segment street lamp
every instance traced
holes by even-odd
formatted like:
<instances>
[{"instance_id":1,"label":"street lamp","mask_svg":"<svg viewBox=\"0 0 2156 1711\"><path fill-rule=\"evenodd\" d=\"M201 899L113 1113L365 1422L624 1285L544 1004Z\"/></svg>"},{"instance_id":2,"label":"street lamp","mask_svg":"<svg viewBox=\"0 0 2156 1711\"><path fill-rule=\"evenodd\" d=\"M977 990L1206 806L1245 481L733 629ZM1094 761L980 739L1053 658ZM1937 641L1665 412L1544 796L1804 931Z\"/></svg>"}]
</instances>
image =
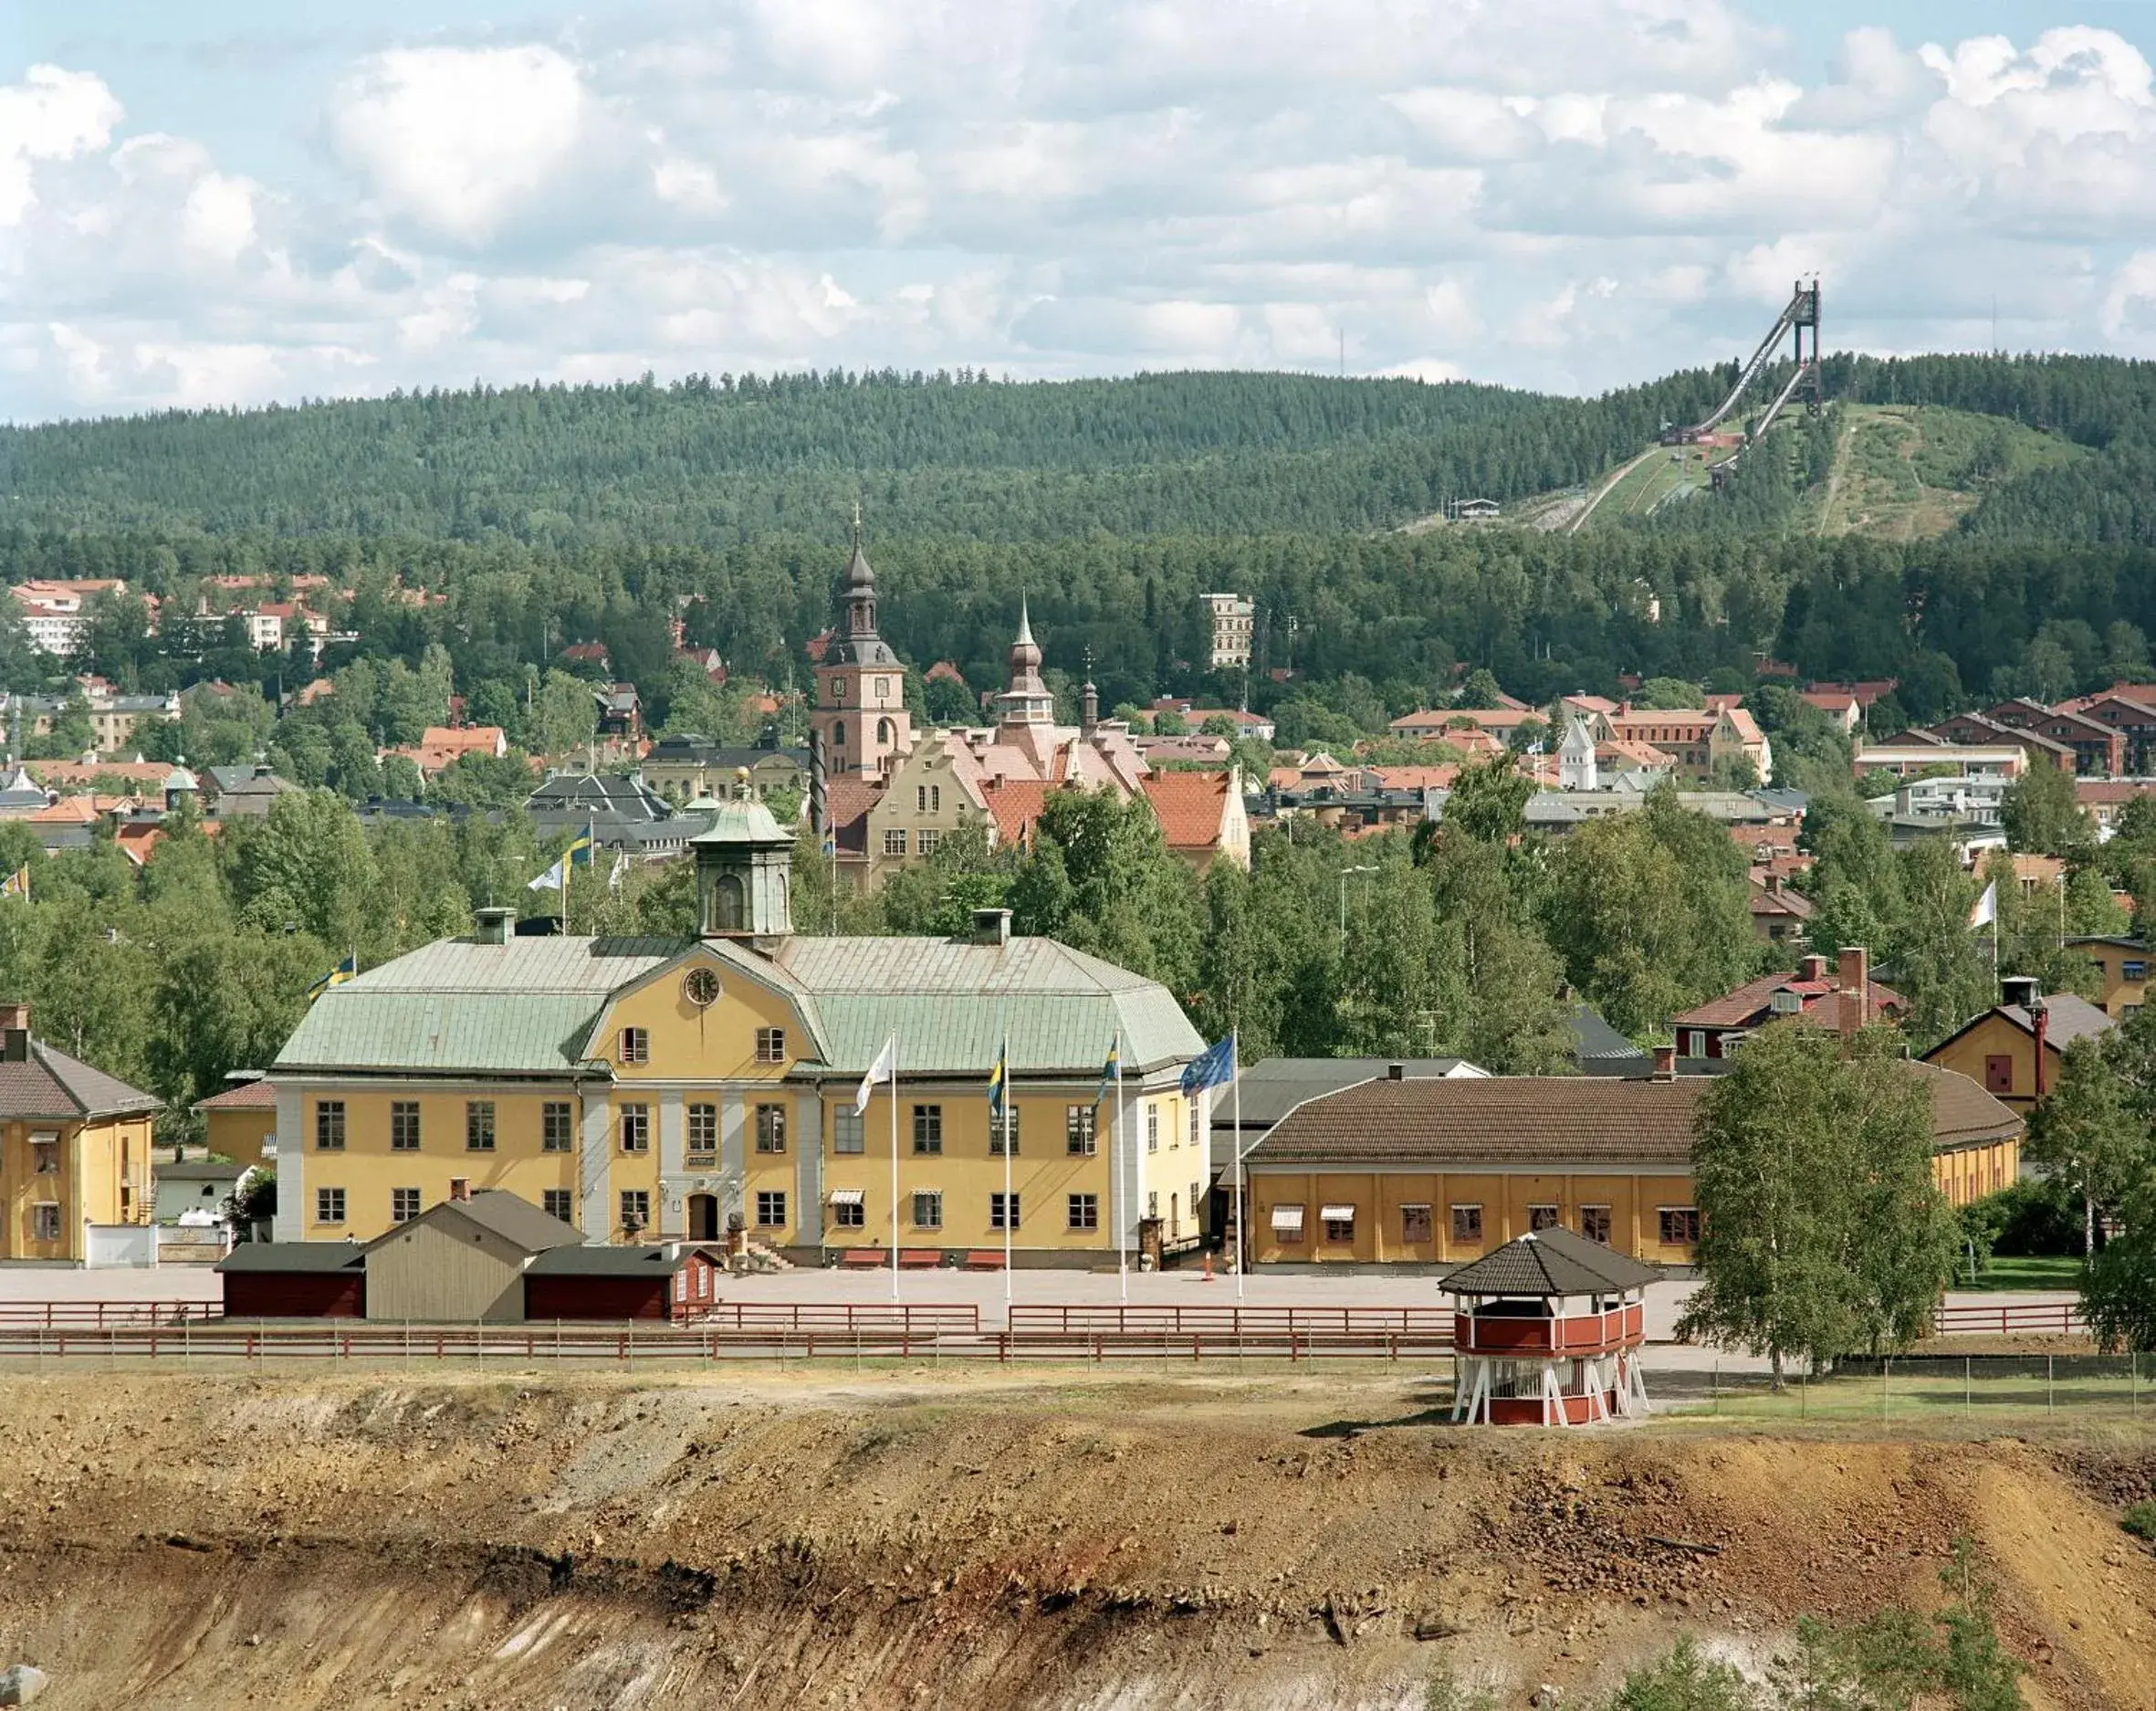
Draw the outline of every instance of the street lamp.
<instances>
[{"instance_id":1,"label":"street lamp","mask_svg":"<svg viewBox=\"0 0 2156 1711\"><path fill-rule=\"evenodd\" d=\"M1349 876L1375 874L1379 869L1374 865L1357 865L1338 870L1339 904L1338 913L1340 947L1344 956L1346 941L1346 883Z\"/></svg>"}]
</instances>

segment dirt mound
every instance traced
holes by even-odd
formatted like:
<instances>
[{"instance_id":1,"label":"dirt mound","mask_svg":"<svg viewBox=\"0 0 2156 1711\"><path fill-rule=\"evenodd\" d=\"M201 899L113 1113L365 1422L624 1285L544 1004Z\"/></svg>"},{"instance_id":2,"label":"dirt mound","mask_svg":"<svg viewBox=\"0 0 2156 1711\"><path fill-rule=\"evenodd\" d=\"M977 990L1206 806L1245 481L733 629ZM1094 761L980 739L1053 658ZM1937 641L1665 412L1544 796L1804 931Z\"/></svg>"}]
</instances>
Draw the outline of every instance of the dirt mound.
<instances>
[{"instance_id":1,"label":"dirt mound","mask_svg":"<svg viewBox=\"0 0 2156 1711\"><path fill-rule=\"evenodd\" d=\"M2002 1631L2034 1668L2033 1704L2156 1708L2156 1560L2118 1529L2119 1504L2156 1486L2147 1443L1897 1442L1737 1435L1687 1426L1568 1435L1455 1432L1431 1413L1432 1390L1393 1376L1143 1379L874 1376L841 1383L729 1372L706 1379L256 1380L99 1374L18 1381L0 1431L0 1663L22 1657L53 1673L47 1706L574 1707L665 1706L1067 1707L1414 1706L1439 1666L1523 1694L1550 1681L1578 1705L1683 1631L1743 1661L1768 1657L1801 1612L1857 1616L1889 1601L1936 1601L1938 1568L1957 1532L1976 1537L2002 1586Z\"/></svg>"}]
</instances>

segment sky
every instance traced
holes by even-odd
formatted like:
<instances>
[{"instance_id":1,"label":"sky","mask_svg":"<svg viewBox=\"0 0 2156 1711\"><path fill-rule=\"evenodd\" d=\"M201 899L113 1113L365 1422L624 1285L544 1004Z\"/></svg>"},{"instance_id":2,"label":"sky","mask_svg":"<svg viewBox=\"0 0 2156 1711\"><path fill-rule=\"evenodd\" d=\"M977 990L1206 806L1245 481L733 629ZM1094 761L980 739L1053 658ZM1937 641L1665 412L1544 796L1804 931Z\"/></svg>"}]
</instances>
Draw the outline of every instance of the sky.
<instances>
[{"instance_id":1,"label":"sky","mask_svg":"<svg viewBox=\"0 0 2156 1711\"><path fill-rule=\"evenodd\" d=\"M298 0L0 0L0 419L19 422L451 385L811 368L979 369L1024 378L1231 366L1458 378L1586 394L1750 352L1800 276L1820 276L1827 350L2065 350L2156 356L2156 0L1812 0L1803 7L1730 0L382 0L340 8Z\"/></svg>"}]
</instances>

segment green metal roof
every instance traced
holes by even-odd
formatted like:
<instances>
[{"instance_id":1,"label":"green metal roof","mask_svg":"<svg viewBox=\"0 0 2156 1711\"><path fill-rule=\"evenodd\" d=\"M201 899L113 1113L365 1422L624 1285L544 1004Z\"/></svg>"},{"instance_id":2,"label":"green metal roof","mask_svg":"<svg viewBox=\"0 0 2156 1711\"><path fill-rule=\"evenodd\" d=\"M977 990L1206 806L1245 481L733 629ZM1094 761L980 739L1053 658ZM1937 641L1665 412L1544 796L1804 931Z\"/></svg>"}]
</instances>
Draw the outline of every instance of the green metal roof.
<instances>
[{"instance_id":1,"label":"green metal roof","mask_svg":"<svg viewBox=\"0 0 2156 1711\"><path fill-rule=\"evenodd\" d=\"M701 941L710 956L786 994L803 1014L816 1057L835 1075L862 1075L887 1039L896 1036L902 1075L988 1075L1007 1033L1014 1075L1093 1077L1119 1035L1125 1068L1133 1073L1194 1057L1205 1045L1169 992L1154 981L1044 938L986 944L935 939L790 937L769 955L733 940ZM316 1002L277 1058L275 1069L493 1074L560 1073L580 1062L612 995L678 960L699 941L536 938L497 946L442 940L330 990Z\"/></svg>"}]
</instances>

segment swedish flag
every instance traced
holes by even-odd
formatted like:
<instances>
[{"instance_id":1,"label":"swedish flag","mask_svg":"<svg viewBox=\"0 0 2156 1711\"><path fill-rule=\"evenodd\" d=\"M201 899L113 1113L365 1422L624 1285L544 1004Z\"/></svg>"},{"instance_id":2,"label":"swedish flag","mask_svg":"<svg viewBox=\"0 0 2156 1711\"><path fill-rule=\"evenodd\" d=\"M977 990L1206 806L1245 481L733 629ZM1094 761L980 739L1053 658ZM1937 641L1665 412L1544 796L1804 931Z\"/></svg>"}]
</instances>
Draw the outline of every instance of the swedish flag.
<instances>
[{"instance_id":1,"label":"swedish flag","mask_svg":"<svg viewBox=\"0 0 2156 1711\"><path fill-rule=\"evenodd\" d=\"M993 1066L989 1085L989 1100L992 1118L1000 1121L1007 1113L1009 1096L1009 1055L1007 1034L1001 1044L999 1056Z\"/></svg>"},{"instance_id":2,"label":"swedish flag","mask_svg":"<svg viewBox=\"0 0 2156 1711\"><path fill-rule=\"evenodd\" d=\"M562 854L562 859L576 866L589 866L592 861L595 839L592 826L589 823L581 835L569 844Z\"/></svg>"},{"instance_id":3,"label":"swedish flag","mask_svg":"<svg viewBox=\"0 0 2156 1711\"><path fill-rule=\"evenodd\" d=\"M309 988L306 995L309 1004L332 987L353 979L359 971L356 951L339 962Z\"/></svg>"},{"instance_id":4,"label":"swedish flag","mask_svg":"<svg viewBox=\"0 0 2156 1711\"><path fill-rule=\"evenodd\" d=\"M1094 1104L1096 1109L1107 1097L1111 1090L1119 1081L1121 1073L1120 1039L1119 1034L1112 1043L1102 1072Z\"/></svg>"}]
</instances>

